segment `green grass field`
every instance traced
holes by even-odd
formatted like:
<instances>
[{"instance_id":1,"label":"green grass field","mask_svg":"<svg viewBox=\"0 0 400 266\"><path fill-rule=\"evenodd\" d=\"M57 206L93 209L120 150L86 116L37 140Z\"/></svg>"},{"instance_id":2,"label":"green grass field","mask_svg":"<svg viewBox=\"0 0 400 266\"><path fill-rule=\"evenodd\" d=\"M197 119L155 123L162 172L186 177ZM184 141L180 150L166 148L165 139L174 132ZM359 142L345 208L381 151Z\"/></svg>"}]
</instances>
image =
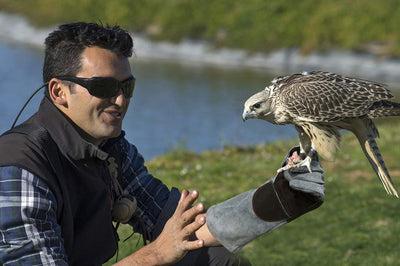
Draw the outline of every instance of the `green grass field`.
<instances>
[{"instance_id":1,"label":"green grass field","mask_svg":"<svg viewBox=\"0 0 400 266\"><path fill-rule=\"evenodd\" d=\"M256 265L399 265L400 200L387 195L360 148L358 142L352 134L344 134L342 141L341 150L334 162L321 161L326 173L326 201L321 207L293 221L287 225L248 244L240 252ZM288 149L296 144L296 140L277 142L263 146L243 147L226 147L221 151L209 151L199 154L177 150L148 162L149 171L162 180L169 186L199 190L201 200L208 206L222 201L237 194L256 187L274 175ZM387 166L390 171L396 187L400 189L400 165L397 160L400 156L400 122L397 118L381 119L378 125L381 136L377 141ZM119 256L121 258L141 247L141 241L137 235L120 244ZM118 230L122 240L131 233L127 225ZM115 258L108 263L114 262Z\"/></svg>"}]
</instances>

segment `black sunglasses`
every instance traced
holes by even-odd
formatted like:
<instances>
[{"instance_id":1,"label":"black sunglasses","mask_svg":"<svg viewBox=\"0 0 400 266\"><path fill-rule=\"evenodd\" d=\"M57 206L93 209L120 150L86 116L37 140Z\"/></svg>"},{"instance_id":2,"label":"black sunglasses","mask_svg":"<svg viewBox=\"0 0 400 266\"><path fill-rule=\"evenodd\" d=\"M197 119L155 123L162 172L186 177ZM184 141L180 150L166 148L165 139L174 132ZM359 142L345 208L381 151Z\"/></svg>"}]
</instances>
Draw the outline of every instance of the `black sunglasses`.
<instances>
[{"instance_id":1,"label":"black sunglasses","mask_svg":"<svg viewBox=\"0 0 400 266\"><path fill-rule=\"evenodd\" d=\"M122 90L125 98L130 98L132 97L135 85L135 78L136 77L132 76L122 81L116 79L111 77L101 77L83 78L68 76L57 76L57 78L61 80L68 81L78 84L84 87L88 90L90 94L96 97L103 98L109 98L118 95L119 91Z\"/></svg>"}]
</instances>

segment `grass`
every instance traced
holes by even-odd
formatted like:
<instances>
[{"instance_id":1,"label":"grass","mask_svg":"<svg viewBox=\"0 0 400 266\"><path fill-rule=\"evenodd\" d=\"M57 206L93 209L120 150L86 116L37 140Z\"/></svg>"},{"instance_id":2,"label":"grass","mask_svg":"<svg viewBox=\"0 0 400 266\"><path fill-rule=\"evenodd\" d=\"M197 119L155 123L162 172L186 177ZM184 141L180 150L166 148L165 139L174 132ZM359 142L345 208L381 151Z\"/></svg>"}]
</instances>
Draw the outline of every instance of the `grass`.
<instances>
[{"instance_id":1,"label":"grass","mask_svg":"<svg viewBox=\"0 0 400 266\"><path fill-rule=\"evenodd\" d=\"M399 220L400 200L387 195L360 148L358 142L352 134L344 134L342 142L341 151L334 162L321 161L326 173L326 201L321 207L295 220L283 227L267 235L262 236L244 247L241 253L255 265L318 265L398 265L398 237L400 233L400 224ZM169 186L199 190L201 200L208 206L222 201L237 194L258 186L274 175L275 171L289 148L296 144L296 140L274 142L264 146L238 147L226 147L221 151L209 151L198 154L178 150L154 159L148 163L149 171L161 179ZM391 173L396 187L400 189L400 165L397 160L400 156L400 150L398 146L400 142L400 122L394 118L379 120L378 127L382 136L377 141L388 168ZM129 254L141 246L138 235L121 244L119 253L121 258ZM130 234L129 227L123 226L120 230L121 239Z\"/></svg>"}]
</instances>

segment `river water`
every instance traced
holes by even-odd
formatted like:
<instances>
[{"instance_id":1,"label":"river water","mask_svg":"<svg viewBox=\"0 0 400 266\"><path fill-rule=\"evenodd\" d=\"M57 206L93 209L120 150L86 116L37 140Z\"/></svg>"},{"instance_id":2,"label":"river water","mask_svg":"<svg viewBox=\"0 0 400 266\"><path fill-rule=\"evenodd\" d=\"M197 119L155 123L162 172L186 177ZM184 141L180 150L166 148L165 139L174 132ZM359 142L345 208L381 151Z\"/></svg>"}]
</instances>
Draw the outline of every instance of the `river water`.
<instances>
[{"instance_id":1,"label":"river water","mask_svg":"<svg viewBox=\"0 0 400 266\"><path fill-rule=\"evenodd\" d=\"M268 85L273 76L314 69L325 70L392 84L391 89L396 96L400 94L399 60L382 60L371 55L364 55L342 52L314 53L304 56L293 50L284 50L268 55L251 54L240 50L214 49L205 43L186 40L177 45L164 42L155 43L134 34L135 54L132 63L133 72L137 79L137 84L130 107L124 121L124 129L127 134L127 139L135 144L147 160L175 149L184 149L196 152L213 149L220 149L225 145L244 145L263 144L279 139L295 138L297 134L292 126L276 126L260 120L250 120L243 123L241 119L243 104L248 97ZM7 130L11 125L20 109L35 89L41 85L44 37L55 28L35 29L24 18L0 12L0 24L8 26L0 28L0 113L3 117L0 121L0 132ZM22 122L36 111L43 94L41 91L27 107L19 121Z\"/></svg>"},{"instance_id":2,"label":"river water","mask_svg":"<svg viewBox=\"0 0 400 266\"><path fill-rule=\"evenodd\" d=\"M242 121L241 116L244 101L252 94L264 88L273 76L263 71L252 71L248 69L226 69L167 62L156 60L138 60L132 59L133 72L137 79L137 85L127 114L124 121L124 127L128 140L134 143L147 160L175 149L184 149L196 152L213 149L220 149L225 145L246 145L261 144L284 138L292 138L296 136L295 130L290 126L277 126L258 120ZM41 85L43 50L28 46L12 43L0 42L0 89L2 93L0 99L0 112L2 116L0 123L0 131L3 132L10 127L20 109L35 89ZM40 92L33 99L20 118L20 123L35 112L44 93Z\"/></svg>"}]
</instances>

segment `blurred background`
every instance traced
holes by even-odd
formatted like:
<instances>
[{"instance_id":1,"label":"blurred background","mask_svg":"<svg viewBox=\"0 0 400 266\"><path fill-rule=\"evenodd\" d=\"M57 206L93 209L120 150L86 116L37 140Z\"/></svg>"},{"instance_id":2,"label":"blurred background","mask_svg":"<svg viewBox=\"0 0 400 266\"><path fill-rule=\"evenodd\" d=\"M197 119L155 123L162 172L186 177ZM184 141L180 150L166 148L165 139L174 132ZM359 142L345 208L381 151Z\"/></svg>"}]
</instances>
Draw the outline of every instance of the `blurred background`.
<instances>
[{"instance_id":1,"label":"blurred background","mask_svg":"<svg viewBox=\"0 0 400 266\"><path fill-rule=\"evenodd\" d=\"M388 84L394 95L400 95L400 8L398 0L324 0L249 0L245 1L227 0L71 0L65 1L43 0L0 0L0 132L9 129L22 106L29 97L42 83L43 42L48 33L55 29L57 24L78 21L97 22L120 25L132 32L135 52L131 62L137 85L124 124L128 139L135 144L148 162L149 170L169 186L199 190L203 202L208 206L258 186L274 175L286 151L297 142L297 135L292 126L277 126L258 120L242 122L241 115L244 102L250 95L265 88L274 77L304 70L324 70ZM343 136L343 142L335 162L321 161L324 167L327 187L325 203L322 207L276 231L260 238L246 246L242 252L255 265L399 265L398 242L400 231L398 199L387 196L354 137L348 134ZM376 121L382 137L377 142L398 189L400 173L399 124L398 117ZM120 242L120 259L141 247L139 237L134 237L125 243ZM36 111L43 95L41 91L27 107L19 121L23 121ZM120 226L119 232L121 240L127 238L131 232L129 227Z\"/></svg>"},{"instance_id":2,"label":"blurred background","mask_svg":"<svg viewBox=\"0 0 400 266\"><path fill-rule=\"evenodd\" d=\"M178 0L164 1L156 0L142 1L116 0L112 1L98 0L71 1L29 0L24 1L0 0L0 89L2 93L0 100L0 111L3 116L0 125L1 133L9 128L21 107L34 90L41 85L41 74L44 38L57 24L81 20L121 25L131 31L135 45L135 54L132 59L133 72L137 79L137 87L124 126L129 140L136 144L147 160L172 150L181 149L197 152L212 149L220 149L226 145L238 145L261 144L283 138L292 138L296 136L292 127L276 126L260 121L241 122L242 103L251 95L267 86L274 76L306 70L326 70L387 83L395 91L400 81L399 40L400 8L396 1L382 1L378 4L370 1L244 1L186 1ZM40 92L28 106L21 117L19 123L34 113L42 96Z\"/></svg>"}]
</instances>

